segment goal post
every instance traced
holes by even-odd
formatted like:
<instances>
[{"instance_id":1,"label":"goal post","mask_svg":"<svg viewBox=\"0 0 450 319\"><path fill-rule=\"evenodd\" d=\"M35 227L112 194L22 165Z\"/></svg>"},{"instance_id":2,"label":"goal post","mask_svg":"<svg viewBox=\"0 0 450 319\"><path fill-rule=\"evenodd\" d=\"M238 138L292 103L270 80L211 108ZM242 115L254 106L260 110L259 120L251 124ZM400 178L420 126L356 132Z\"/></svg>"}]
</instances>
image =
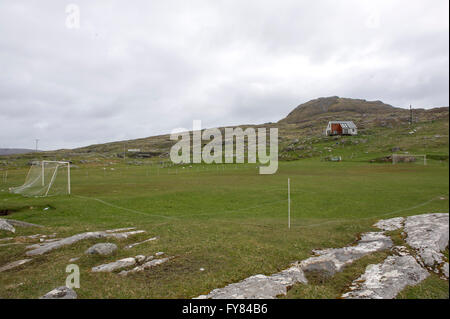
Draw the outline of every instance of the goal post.
<instances>
[{"instance_id":1,"label":"goal post","mask_svg":"<svg viewBox=\"0 0 450 319\"><path fill-rule=\"evenodd\" d=\"M423 162L423 165L427 165L427 161L426 154L392 154L392 164L405 163L411 163L418 162L416 161L420 158L421 160L419 161Z\"/></svg>"},{"instance_id":2,"label":"goal post","mask_svg":"<svg viewBox=\"0 0 450 319\"><path fill-rule=\"evenodd\" d=\"M71 193L70 166L70 162L64 161L42 161L38 162L33 162L28 172L23 185L10 188L11 193L21 194L24 196L28 196L41 197L59 195L66 195Z\"/></svg>"}]
</instances>

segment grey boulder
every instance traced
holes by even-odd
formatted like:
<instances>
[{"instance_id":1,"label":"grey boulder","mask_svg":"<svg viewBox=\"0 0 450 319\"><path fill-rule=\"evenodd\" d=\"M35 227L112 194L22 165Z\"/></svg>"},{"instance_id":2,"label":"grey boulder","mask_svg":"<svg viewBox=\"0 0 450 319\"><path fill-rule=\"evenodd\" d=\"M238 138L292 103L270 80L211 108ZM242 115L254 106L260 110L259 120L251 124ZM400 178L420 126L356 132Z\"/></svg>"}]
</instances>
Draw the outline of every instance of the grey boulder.
<instances>
[{"instance_id":1,"label":"grey boulder","mask_svg":"<svg viewBox=\"0 0 450 319\"><path fill-rule=\"evenodd\" d=\"M0 219L0 230L8 231L14 233L15 233L15 229L10 223L3 219Z\"/></svg>"},{"instance_id":2,"label":"grey boulder","mask_svg":"<svg viewBox=\"0 0 450 319\"><path fill-rule=\"evenodd\" d=\"M85 251L86 254L95 255L102 255L104 256L109 255L113 253L117 250L117 245L112 243L99 243L92 246Z\"/></svg>"},{"instance_id":3,"label":"grey boulder","mask_svg":"<svg viewBox=\"0 0 450 319\"><path fill-rule=\"evenodd\" d=\"M40 299L74 299L78 298L76 292L72 289L65 286L61 286L61 287L56 288L44 295L45 296L40 297Z\"/></svg>"}]
</instances>

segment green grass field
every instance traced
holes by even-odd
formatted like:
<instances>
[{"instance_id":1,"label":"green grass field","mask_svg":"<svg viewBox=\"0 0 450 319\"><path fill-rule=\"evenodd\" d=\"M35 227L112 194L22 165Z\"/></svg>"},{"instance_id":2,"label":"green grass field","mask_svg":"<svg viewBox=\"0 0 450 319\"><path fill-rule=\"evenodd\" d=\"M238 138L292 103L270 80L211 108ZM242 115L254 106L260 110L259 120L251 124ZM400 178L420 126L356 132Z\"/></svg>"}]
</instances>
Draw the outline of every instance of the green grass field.
<instances>
[{"instance_id":1,"label":"green grass field","mask_svg":"<svg viewBox=\"0 0 450 319\"><path fill-rule=\"evenodd\" d=\"M72 170L72 195L41 198L28 198L8 193L8 187L21 185L27 172L25 168L9 171L8 179L0 185L0 210L15 210L6 217L43 225L46 229L16 228L19 235L46 234L56 233L59 238L83 232L135 226L148 232L122 241L106 240L118 244L119 249L114 255L106 257L84 256L83 251L100 240L83 241L34 258L32 262L19 268L0 273L0 298L36 298L58 286L64 285L67 274L65 270L70 258L81 256L77 263L81 271L81 288L76 290L80 298L191 298L258 273L269 274L285 269L293 262L309 257L312 249L339 247L353 243L361 232L376 230L371 226L377 219L435 212L448 212L449 168L448 161L429 160L427 167L418 163L393 165L362 162L325 162L314 159L281 163L276 175L259 175L255 164L205 165L181 168L161 169L149 165L137 166L118 164L106 167L80 166ZM336 298L371 263L380 261L386 253L380 253L362 259L331 280L316 285L296 286L289 291L287 298ZM140 254L149 255L161 251L176 258L151 270L125 277L114 274L90 273L91 267L121 258ZM420 285L404 292L400 297L409 298L448 298L448 282L432 276ZM0 266L11 261L24 258L25 245L0 246ZM291 179L291 230L287 226L287 178ZM129 250L122 250L124 245L159 235L159 241L143 244ZM0 238L9 237L8 233L0 231Z\"/></svg>"}]
</instances>

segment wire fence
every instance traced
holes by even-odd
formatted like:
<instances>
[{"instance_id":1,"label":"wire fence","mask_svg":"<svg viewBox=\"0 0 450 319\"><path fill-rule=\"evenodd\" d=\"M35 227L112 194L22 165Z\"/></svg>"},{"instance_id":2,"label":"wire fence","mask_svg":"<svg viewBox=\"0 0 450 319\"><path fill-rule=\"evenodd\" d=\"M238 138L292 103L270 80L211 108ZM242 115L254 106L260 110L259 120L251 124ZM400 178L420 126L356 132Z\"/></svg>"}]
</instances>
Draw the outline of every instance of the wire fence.
<instances>
[{"instance_id":1,"label":"wire fence","mask_svg":"<svg viewBox=\"0 0 450 319\"><path fill-rule=\"evenodd\" d=\"M78 198L93 200L108 206L121 210L151 217L159 217L167 219L178 220L182 218L189 218L203 216L221 216L244 211L252 210L258 208L277 205L284 202L287 207L287 200L277 200L251 206L225 210L216 210L210 209L206 212L191 214L180 214L176 216L169 216L158 213L149 212L147 213L113 204L97 198L75 195ZM322 222L303 225L298 223L307 220L308 222L311 218L306 219L298 218L294 219L290 226L293 228L306 228L322 226L329 224L352 222L356 220L372 220L383 217L389 216L416 209L427 205L434 201L441 199L443 195L439 195L421 203L411 206L393 211L388 212L367 217L353 218L343 218L328 220ZM255 226L266 226L262 224L248 223L247 224ZM226 220L226 222L234 222L230 220ZM286 207L280 207L281 209ZM241 220L239 223L242 224Z\"/></svg>"}]
</instances>

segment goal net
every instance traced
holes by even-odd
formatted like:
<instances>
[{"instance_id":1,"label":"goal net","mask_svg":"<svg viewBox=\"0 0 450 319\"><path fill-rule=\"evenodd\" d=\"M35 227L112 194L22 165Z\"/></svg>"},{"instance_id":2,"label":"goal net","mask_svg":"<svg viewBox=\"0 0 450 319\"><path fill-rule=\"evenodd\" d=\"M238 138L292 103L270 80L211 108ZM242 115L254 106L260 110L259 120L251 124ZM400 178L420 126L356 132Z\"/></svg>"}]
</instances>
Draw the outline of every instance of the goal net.
<instances>
[{"instance_id":1,"label":"goal net","mask_svg":"<svg viewBox=\"0 0 450 319\"><path fill-rule=\"evenodd\" d=\"M426 155L408 154L392 154L392 162L393 164L402 163L417 163L421 164L426 165L427 163Z\"/></svg>"},{"instance_id":2,"label":"goal net","mask_svg":"<svg viewBox=\"0 0 450 319\"><path fill-rule=\"evenodd\" d=\"M9 188L11 193L21 194L24 196L31 196L40 197L49 196L70 194L70 162L52 161L42 161L40 162L34 162L30 168L26 177L25 182L22 186Z\"/></svg>"}]
</instances>

